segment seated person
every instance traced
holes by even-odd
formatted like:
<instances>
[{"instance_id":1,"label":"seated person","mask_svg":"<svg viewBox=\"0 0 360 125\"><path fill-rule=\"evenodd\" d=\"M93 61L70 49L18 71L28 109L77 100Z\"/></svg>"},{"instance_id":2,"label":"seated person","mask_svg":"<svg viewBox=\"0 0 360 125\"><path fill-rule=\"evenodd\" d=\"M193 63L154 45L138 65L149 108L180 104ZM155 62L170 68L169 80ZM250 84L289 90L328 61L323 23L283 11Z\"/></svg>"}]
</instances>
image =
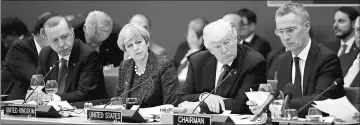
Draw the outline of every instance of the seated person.
<instances>
[{"instance_id":1,"label":"seated person","mask_svg":"<svg viewBox=\"0 0 360 125\"><path fill-rule=\"evenodd\" d=\"M287 50L284 54L279 57L277 69L277 76L278 82L277 87L280 91L289 83L294 83L296 87L291 91L290 96L291 98L288 104L289 108L298 110L334 83L335 79L340 79L339 83L331 88L316 100L324 100L328 98L339 98L345 95L343 86L342 73L339 58L328 48L319 44L311 39L309 34L310 28L310 17L303 5L296 3L287 3L279 8L276 12L275 16L276 28L275 33L280 39L282 43ZM254 114L259 108L253 101L248 101L247 103ZM309 105L297 115L300 117L304 117L308 112L308 108L312 105Z\"/></svg>"},{"instance_id":2,"label":"seated person","mask_svg":"<svg viewBox=\"0 0 360 125\"><path fill-rule=\"evenodd\" d=\"M169 60L162 56L157 55L153 51L149 49L149 40L150 36L148 31L140 25L131 23L126 25L125 25L119 34L118 40L118 44L119 48L127 53L132 58L127 60L122 61L119 67L119 77L117 88L117 96L121 96L123 98L137 98L141 106L139 107L152 107L161 105L166 104L171 104L176 106L178 101L178 90L179 82L176 73L175 67L173 63Z\"/></svg>"},{"instance_id":3,"label":"seated person","mask_svg":"<svg viewBox=\"0 0 360 125\"><path fill-rule=\"evenodd\" d=\"M188 69L188 58L195 53L201 51L206 50L206 49L203 44L202 33L203 35L203 29L208 22L203 18L198 17L192 20L191 20L188 26L188 30L187 34L186 41L182 42L177 48L174 59L173 60L174 63L177 68L177 72L180 83L184 82L186 78Z\"/></svg>"},{"instance_id":4,"label":"seated person","mask_svg":"<svg viewBox=\"0 0 360 125\"><path fill-rule=\"evenodd\" d=\"M103 72L101 68L101 61L99 57L99 53L94 49L77 39L75 39L74 32L72 27L64 16L56 16L47 20L41 30L41 35L49 42L49 46L42 49L39 56L39 66L38 73L44 75L49 73L45 80L57 80L58 88L56 94L60 96L63 101L74 102L101 99L105 97L104 78Z\"/></svg>"},{"instance_id":5,"label":"seated person","mask_svg":"<svg viewBox=\"0 0 360 125\"><path fill-rule=\"evenodd\" d=\"M245 94L245 92L258 89L260 83L266 83L266 62L263 56L255 50L247 46L241 44L237 46L237 34L235 28L228 22L222 19L220 19L207 25L203 31L204 45L209 50L198 52L190 57L189 62L188 74L185 83L180 85L180 89L181 101L195 102L204 100L204 103L200 103L200 111L206 113L220 113L225 110L231 110L231 113L242 114L247 114L251 113L246 103L248 99ZM230 70L235 70L235 72L228 76ZM210 93L216 86L218 86L215 91L215 93ZM210 94L206 99L204 98L209 94Z\"/></svg>"}]
</instances>

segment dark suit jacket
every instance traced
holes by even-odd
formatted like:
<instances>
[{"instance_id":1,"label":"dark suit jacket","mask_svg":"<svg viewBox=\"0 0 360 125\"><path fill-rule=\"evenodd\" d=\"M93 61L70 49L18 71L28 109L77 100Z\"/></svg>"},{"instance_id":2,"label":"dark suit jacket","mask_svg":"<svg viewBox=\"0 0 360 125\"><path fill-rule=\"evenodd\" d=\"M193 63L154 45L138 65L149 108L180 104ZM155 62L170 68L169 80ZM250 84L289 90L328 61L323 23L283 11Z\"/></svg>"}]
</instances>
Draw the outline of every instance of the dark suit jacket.
<instances>
[{"instance_id":1,"label":"dark suit jacket","mask_svg":"<svg viewBox=\"0 0 360 125\"><path fill-rule=\"evenodd\" d=\"M180 65L181 61L184 57L190 48L187 42L188 41L183 41L185 42L180 43L177 48L175 55L173 59L174 65L175 63L176 68ZM201 49L202 48L200 51L203 51L207 49L202 45Z\"/></svg>"},{"instance_id":2,"label":"dark suit jacket","mask_svg":"<svg viewBox=\"0 0 360 125\"><path fill-rule=\"evenodd\" d=\"M272 79L270 80L274 79L277 67L278 61L280 56L285 53L286 50L285 47L283 47L275 51L273 51L268 54L267 61L268 64L267 69L267 79Z\"/></svg>"},{"instance_id":3,"label":"dark suit jacket","mask_svg":"<svg viewBox=\"0 0 360 125\"><path fill-rule=\"evenodd\" d=\"M340 61L336 54L335 55L332 51L325 47L316 43L315 41L312 41L305 65L303 80L303 96L296 98L292 98L289 103L290 108L299 109L332 84L336 79L341 78L341 81L343 81ZM287 83L292 83L292 55L290 50L280 57L277 69L278 73L277 78L278 76L278 84L277 88L281 89L285 87ZM331 89L322 96L321 96L316 100L323 100L329 98L338 98L344 96L343 82L335 86ZM312 105L309 105L306 109L299 113L299 117L303 117L307 114L308 108Z\"/></svg>"},{"instance_id":4,"label":"dark suit jacket","mask_svg":"<svg viewBox=\"0 0 360 125\"><path fill-rule=\"evenodd\" d=\"M332 41L324 45L330 49L337 55L339 50L341 46L341 44L340 39L339 39ZM349 53L353 51L357 50L357 48L355 44L355 42L351 47L350 51L349 52Z\"/></svg>"},{"instance_id":5,"label":"dark suit jacket","mask_svg":"<svg viewBox=\"0 0 360 125\"><path fill-rule=\"evenodd\" d=\"M355 50L357 51L353 51L347 54L340 57L342 71L343 73L344 78L345 76L352 65L357 56L360 51L360 50ZM360 73L358 73L351 84L350 83L350 87L360 87Z\"/></svg>"},{"instance_id":6,"label":"dark suit jacket","mask_svg":"<svg viewBox=\"0 0 360 125\"><path fill-rule=\"evenodd\" d=\"M99 51L100 55L100 59L102 62L102 66L107 66L105 65L113 64L115 68L116 67L119 66L121 62L123 59L123 54L124 52L118 47L117 43L118 35L121 29L122 28L118 25L114 23L112 32L109 36L100 46ZM86 43L83 29L84 23L84 22L74 27L75 37Z\"/></svg>"},{"instance_id":7,"label":"dark suit jacket","mask_svg":"<svg viewBox=\"0 0 360 125\"><path fill-rule=\"evenodd\" d=\"M140 104L141 102L141 107L152 107L161 105L166 104L172 104L177 106L178 100L178 94L179 82L176 73L175 67L171 61L164 57L160 56L149 50L148 60L146 66L145 73L141 76L146 78L137 89L133 82L134 75L136 75L134 71L134 67L135 63L133 59L124 60L120 65L119 70L119 77L117 88L117 96L124 94L124 98L129 97L137 97ZM135 90L126 93L126 92L133 88Z\"/></svg>"},{"instance_id":8,"label":"dark suit jacket","mask_svg":"<svg viewBox=\"0 0 360 125\"><path fill-rule=\"evenodd\" d=\"M268 54L271 50L271 48L270 43L266 40L255 34L253 38L250 43L244 42L242 43L258 51L259 52L266 58Z\"/></svg>"},{"instance_id":9,"label":"dark suit jacket","mask_svg":"<svg viewBox=\"0 0 360 125\"><path fill-rule=\"evenodd\" d=\"M103 72L101 68L101 62L98 52L93 49L89 46L79 40L80 39L75 39L74 44L68 63L68 73L66 79L66 84L64 89L64 93L60 94L61 99L69 102L73 102L91 100L104 98L106 95L104 85L104 77ZM39 68L38 70L39 74L45 75L50 69L59 59L58 54L54 51L49 46L42 49L39 56ZM49 74L44 80L56 80L58 76L58 64Z\"/></svg>"},{"instance_id":10,"label":"dark suit jacket","mask_svg":"<svg viewBox=\"0 0 360 125\"><path fill-rule=\"evenodd\" d=\"M1 75L1 90L2 94L6 94L9 95L6 100L24 99L28 89L30 87L30 83L32 75L36 73L36 71L38 64L38 54L36 49L35 42L33 37L28 37L14 42L10 48L6 56L5 61L6 63L3 68Z\"/></svg>"},{"instance_id":11,"label":"dark suit jacket","mask_svg":"<svg viewBox=\"0 0 360 125\"><path fill-rule=\"evenodd\" d=\"M226 110L230 110L234 113L241 114L249 114L251 113L246 104L246 102L248 99L244 92L249 92L251 87L255 92L258 88L260 83L266 83L266 62L263 56L258 52L246 46L242 45L238 45L237 56L232 63L231 68L236 70L236 74L232 75L225 80L217 89L217 95L228 99L224 99ZM215 86L216 68L217 63L217 59L208 51L202 51L197 53L190 57L187 77L185 83L180 85L181 101L197 101L201 93L205 92L209 92L213 90ZM207 105L203 106L200 106L202 111L207 112L208 110Z\"/></svg>"}]
</instances>

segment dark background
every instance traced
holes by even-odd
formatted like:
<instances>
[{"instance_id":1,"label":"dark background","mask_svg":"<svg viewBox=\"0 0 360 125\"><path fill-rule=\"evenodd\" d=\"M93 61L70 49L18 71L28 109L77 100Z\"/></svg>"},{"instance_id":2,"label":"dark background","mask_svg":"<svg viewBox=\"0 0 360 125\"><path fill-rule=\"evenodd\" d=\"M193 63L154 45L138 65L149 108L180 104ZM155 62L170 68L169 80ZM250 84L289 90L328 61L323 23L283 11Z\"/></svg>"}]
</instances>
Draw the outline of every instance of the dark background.
<instances>
[{"instance_id":1,"label":"dark background","mask_svg":"<svg viewBox=\"0 0 360 125\"><path fill-rule=\"evenodd\" d=\"M257 13L258 21L256 28L256 33L270 41L273 49L279 48L282 46L279 40L274 33L275 26L274 15L277 7L267 7L267 1L1 1L1 16L13 15L17 16L25 22L30 30L35 23L37 16L47 11L57 12L65 15L72 14L87 13L93 10L100 10L109 14L116 23L122 26L128 22L130 16L137 13L142 13L149 16L152 22L151 39L167 49L169 56L172 58L175 52L177 45L185 39L185 35L187 31L187 26L189 21L196 16L202 16L212 21L222 17L225 13L238 10L241 8L248 8ZM306 7L311 17L311 25L315 36L315 40L321 43L325 43L335 39L334 33L332 29L334 11L339 7L335 6L336 7ZM359 10L359 6L356 6L357 10Z\"/></svg>"}]
</instances>

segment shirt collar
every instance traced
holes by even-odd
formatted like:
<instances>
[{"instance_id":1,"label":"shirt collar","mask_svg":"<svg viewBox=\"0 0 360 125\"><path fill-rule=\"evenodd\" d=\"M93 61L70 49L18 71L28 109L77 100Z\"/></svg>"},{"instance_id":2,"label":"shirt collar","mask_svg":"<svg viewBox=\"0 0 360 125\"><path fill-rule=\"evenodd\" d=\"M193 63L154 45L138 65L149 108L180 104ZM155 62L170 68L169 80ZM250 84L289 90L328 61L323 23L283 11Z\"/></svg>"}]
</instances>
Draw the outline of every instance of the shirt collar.
<instances>
[{"instance_id":1,"label":"shirt collar","mask_svg":"<svg viewBox=\"0 0 360 125\"><path fill-rule=\"evenodd\" d=\"M255 33L253 33L246 38L245 39L245 42L250 43L251 41L254 37ZM240 44L241 42L241 45L244 41L244 40L241 40Z\"/></svg>"},{"instance_id":2,"label":"shirt collar","mask_svg":"<svg viewBox=\"0 0 360 125\"><path fill-rule=\"evenodd\" d=\"M37 42L35 38L33 38L34 40L35 46L38 54L39 54L42 48L40 46Z\"/></svg>"},{"instance_id":3,"label":"shirt collar","mask_svg":"<svg viewBox=\"0 0 360 125\"><path fill-rule=\"evenodd\" d=\"M217 65L216 69L221 71L224 64L220 63L222 62L217 61ZM228 66L229 64L230 68L233 62L232 60L231 62L227 64Z\"/></svg>"},{"instance_id":4,"label":"shirt collar","mask_svg":"<svg viewBox=\"0 0 360 125\"><path fill-rule=\"evenodd\" d=\"M69 61L69 56L70 58L71 52L69 55L62 57L62 56L58 54L59 60L62 58L63 58L68 61Z\"/></svg>"},{"instance_id":5,"label":"shirt collar","mask_svg":"<svg viewBox=\"0 0 360 125\"><path fill-rule=\"evenodd\" d=\"M340 41L341 41L341 46L345 44L348 46L346 47L350 47L354 44L355 38L354 36L349 39L347 40L349 41L344 42L342 38Z\"/></svg>"},{"instance_id":6,"label":"shirt collar","mask_svg":"<svg viewBox=\"0 0 360 125\"><path fill-rule=\"evenodd\" d=\"M299 53L297 57L298 57L303 60L305 61L307 58L310 48L311 43L311 39L309 39L309 41L305 48ZM295 57L297 56L292 53L292 56Z\"/></svg>"}]
</instances>

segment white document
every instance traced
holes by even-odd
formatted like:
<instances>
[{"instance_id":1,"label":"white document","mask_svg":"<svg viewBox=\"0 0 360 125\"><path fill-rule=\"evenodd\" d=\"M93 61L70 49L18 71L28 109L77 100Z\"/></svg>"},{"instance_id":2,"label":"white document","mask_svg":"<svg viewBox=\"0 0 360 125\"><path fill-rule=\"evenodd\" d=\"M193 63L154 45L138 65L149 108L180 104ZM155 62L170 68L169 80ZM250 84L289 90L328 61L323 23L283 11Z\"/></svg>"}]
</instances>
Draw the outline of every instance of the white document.
<instances>
[{"instance_id":1,"label":"white document","mask_svg":"<svg viewBox=\"0 0 360 125\"><path fill-rule=\"evenodd\" d=\"M252 92L247 92L245 93L249 99L250 101L254 101L256 104L260 106L261 105L265 102L268 97L270 93L268 92L259 91L256 91Z\"/></svg>"},{"instance_id":2,"label":"white document","mask_svg":"<svg viewBox=\"0 0 360 125\"><path fill-rule=\"evenodd\" d=\"M254 122L251 122L251 118L255 115L240 115L236 114L238 115L231 115L229 116L233 121L235 124L262 124L266 122L267 121L262 121L258 120Z\"/></svg>"},{"instance_id":3,"label":"white document","mask_svg":"<svg viewBox=\"0 0 360 125\"><path fill-rule=\"evenodd\" d=\"M354 116L356 112L359 112L349 101L345 95L344 97L337 99L329 99L321 101L313 101L317 104L312 106L322 111L323 112L330 114L330 115L342 120L346 122L355 122L357 121L352 118Z\"/></svg>"}]
</instances>

